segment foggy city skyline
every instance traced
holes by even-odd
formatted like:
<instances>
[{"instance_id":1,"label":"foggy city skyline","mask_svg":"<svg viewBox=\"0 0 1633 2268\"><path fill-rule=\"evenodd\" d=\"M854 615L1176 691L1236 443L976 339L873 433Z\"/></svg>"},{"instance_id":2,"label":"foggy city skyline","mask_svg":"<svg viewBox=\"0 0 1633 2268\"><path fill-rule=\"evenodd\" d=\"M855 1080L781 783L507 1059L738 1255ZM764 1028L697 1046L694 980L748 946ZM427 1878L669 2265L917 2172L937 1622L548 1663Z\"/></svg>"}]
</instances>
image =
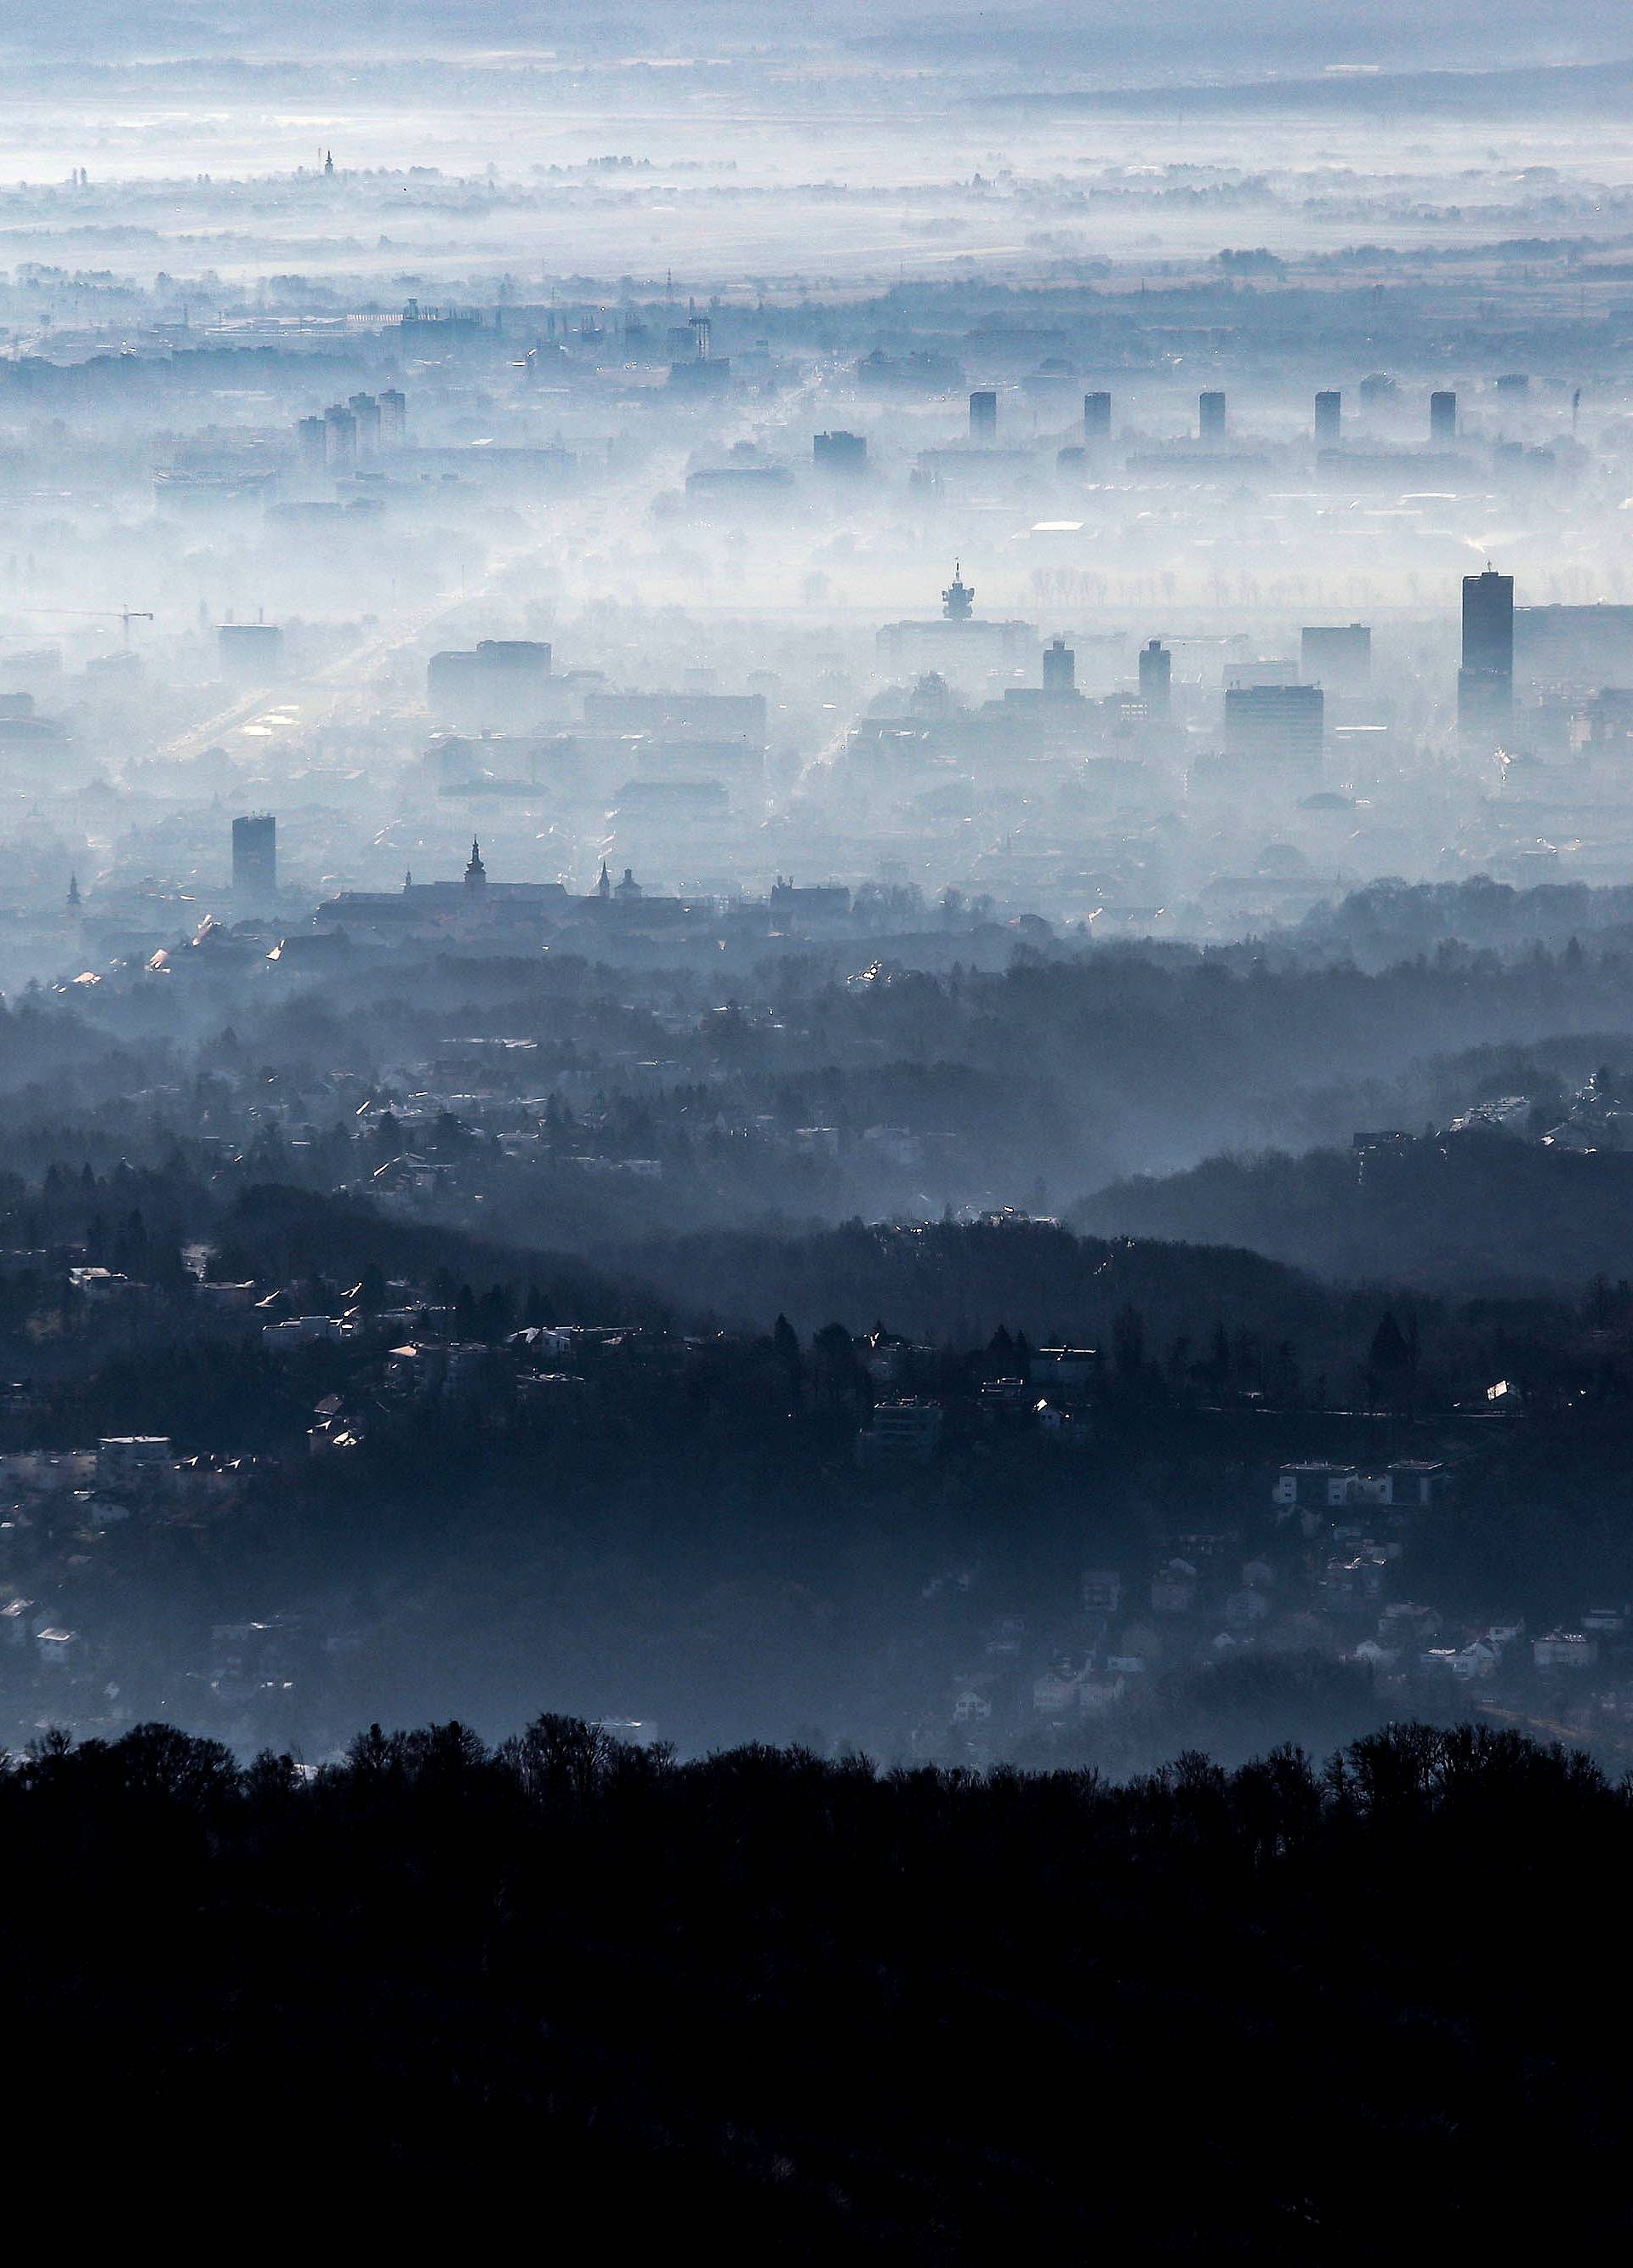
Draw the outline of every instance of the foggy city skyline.
<instances>
[{"instance_id":1,"label":"foggy city skyline","mask_svg":"<svg viewBox=\"0 0 1633 2268\"><path fill-rule=\"evenodd\" d=\"M621 2257L680 2228L721 2257L986 2263L1014 2245L1300 2264L1513 2234L1559 2190L1588 2236L1626 2235L1620 1901L1633 1804L1633 21L1618 0L930 5L72 0L0 35L0 1797L13 1852L12 2000L39 2068L18 2121L98 2076L121 2110L110 2194L146 2194L161 2104L220 2223L274 2132L340 2153L370 2233L533 2183L556 2242Z\"/></svg>"}]
</instances>

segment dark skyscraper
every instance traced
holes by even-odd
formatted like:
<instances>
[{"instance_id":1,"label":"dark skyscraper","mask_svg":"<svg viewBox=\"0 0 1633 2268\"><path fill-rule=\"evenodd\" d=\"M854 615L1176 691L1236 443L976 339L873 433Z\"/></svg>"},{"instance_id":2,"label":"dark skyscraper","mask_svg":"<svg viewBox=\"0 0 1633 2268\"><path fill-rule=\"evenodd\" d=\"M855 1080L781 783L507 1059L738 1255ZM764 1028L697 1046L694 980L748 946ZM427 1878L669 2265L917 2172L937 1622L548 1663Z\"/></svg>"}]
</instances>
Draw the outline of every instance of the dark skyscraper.
<instances>
[{"instance_id":1,"label":"dark skyscraper","mask_svg":"<svg viewBox=\"0 0 1633 2268\"><path fill-rule=\"evenodd\" d=\"M1497 573L1489 566L1478 576L1464 578L1462 587L1462 663L1459 677L1459 725L1464 739L1501 740L1512 718L1513 578Z\"/></svg>"},{"instance_id":2,"label":"dark skyscraper","mask_svg":"<svg viewBox=\"0 0 1633 2268\"><path fill-rule=\"evenodd\" d=\"M1091 444L1108 440L1111 431L1112 397L1109 392L1089 392L1084 396L1083 422L1084 440Z\"/></svg>"},{"instance_id":3,"label":"dark skyscraper","mask_svg":"<svg viewBox=\"0 0 1633 2268\"><path fill-rule=\"evenodd\" d=\"M1498 674L1512 681L1513 656L1514 587L1512 577L1497 573L1489 566L1479 575L1462 579L1462 665L1466 670Z\"/></svg>"},{"instance_id":4,"label":"dark skyscraper","mask_svg":"<svg viewBox=\"0 0 1633 2268\"><path fill-rule=\"evenodd\" d=\"M1171 693L1172 654L1153 637L1141 651L1138 659L1138 682L1140 694L1146 703L1148 715L1153 718L1166 718L1169 714Z\"/></svg>"},{"instance_id":5,"label":"dark skyscraper","mask_svg":"<svg viewBox=\"0 0 1633 2268\"><path fill-rule=\"evenodd\" d=\"M1226 396L1223 391L1204 391L1199 397L1199 434L1203 442L1223 440L1226 431Z\"/></svg>"},{"instance_id":6,"label":"dark skyscraper","mask_svg":"<svg viewBox=\"0 0 1633 2268\"><path fill-rule=\"evenodd\" d=\"M1046 695L1057 696L1071 695L1075 690L1075 653L1065 645L1064 638L1057 636L1044 651L1042 658L1042 689Z\"/></svg>"},{"instance_id":7,"label":"dark skyscraper","mask_svg":"<svg viewBox=\"0 0 1633 2268\"><path fill-rule=\"evenodd\" d=\"M232 828L233 896L246 905L264 906L271 902L276 895L276 820L270 814L250 814L233 819Z\"/></svg>"},{"instance_id":8,"label":"dark skyscraper","mask_svg":"<svg viewBox=\"0 0 1633 2268\"><path fill-rule=\"evenodd\" d=\"M1453 444L1457 437L1457 394L1452 390L1438 390L1431 393L1430 399L1430 438L1433 444Z\"/></svg>"},{"instance_id":9,"label":"dark skyscraper","mask_svg":"<svg viewBox=\"0 0 1633 2268\"><path fill-rule=\"evenodd\" d=\"M971 392L968 404L969 438L972 442L988 446L996 440L997 429L997 396L996 391L988 389Z\"/></svg>"},{"instance_id":10,"label":"dark skyscraper","mask_svg":"<svg viewBox=\"0 0 1633 2268\"><path fill-rule=\"evenodd\" d=\"M1341 440L1342 417L1342 393L1337 390L1325 390L1317 393L1314 399L1314 438L1318 447L1335 447Z\"/></svg>"}]
</instances>

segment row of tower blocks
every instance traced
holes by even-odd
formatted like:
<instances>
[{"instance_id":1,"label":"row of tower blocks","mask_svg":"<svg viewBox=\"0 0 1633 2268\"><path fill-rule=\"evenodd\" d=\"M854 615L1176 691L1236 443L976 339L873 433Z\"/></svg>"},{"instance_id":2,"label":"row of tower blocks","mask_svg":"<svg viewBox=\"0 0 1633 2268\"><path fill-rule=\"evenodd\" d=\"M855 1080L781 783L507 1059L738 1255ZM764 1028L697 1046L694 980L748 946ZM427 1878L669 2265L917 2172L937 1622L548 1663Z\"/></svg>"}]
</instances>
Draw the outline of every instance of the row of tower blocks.
<instances>
[{"instance_id":1,"label":"row of tower blocks","mask_svg":"<svg viewBox=\"0 0 1633 2268\"><path fill-rule=\"evenodd\" d=\"M1325 724L1325 694L1320 681L1229 685L1225 692L1224 751L1225 756L1315 767L1322 757ZM1306 628L1301 634L1301 667L1307 681L1324 679L1337 690L1361 691L1371 675L1371 630L1365 624ZM1138 696L1149 721L1165 725L1172 713L1172 652L1153 637L1137 653ZM1041 693L1045 702L1075 697L1075 655L1058 635L1043 651Z\"/></svg>"},{"instance_id":2,"label":"row of tower blocks","mask_svg":"<svg viewBox=\"0 0 1633 2268\"><path fill-rule=\"evenodd\" d=\"M406 420L406 398L398 389L387 388L377 394L358 392L343 403L332 404L320 415L300 418L296 428L298 453L304 469L310 473L346 473L377 460L403 441Z\"/></svg>"},{"instance_id":3,"label":"row of tower blocks","mask_svg":"<svg viewBox=\"0 0 1633 2268\"><path fill-rule=\"evenodd\" d=\"M1319 447L1337 447L1342 438L1343 409L1341 390L1320 390L1314 396L1314 438ZM977 389L968 398L969 438L972 443L989 446L997 439L998 395L996 389ZM1431 445L1450 444L1457 438L1458 398L1453 390L1436 390L1429 396L1429 438ZM1203 442L1222 442L1227 434L1227 395L1221 390L1205 390L1198 397L1197 436ZM1109 391L1092 391L1084 394L1083 432L1085 444L1105 443L1111 438L1113 398ZM1501 380L1499 393L1515 381ZM1365 380L1361 389L1364 399L1367 391Z\"/></svg>"}]
</instances>

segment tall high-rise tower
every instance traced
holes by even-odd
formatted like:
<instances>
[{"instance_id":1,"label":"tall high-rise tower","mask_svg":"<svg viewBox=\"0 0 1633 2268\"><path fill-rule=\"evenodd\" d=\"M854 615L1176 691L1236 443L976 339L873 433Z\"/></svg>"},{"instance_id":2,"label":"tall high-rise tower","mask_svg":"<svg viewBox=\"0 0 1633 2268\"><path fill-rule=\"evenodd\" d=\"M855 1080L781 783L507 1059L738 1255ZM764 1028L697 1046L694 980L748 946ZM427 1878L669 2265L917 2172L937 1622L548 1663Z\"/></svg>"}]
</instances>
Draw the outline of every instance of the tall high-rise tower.
<instances>
[{"instance_id":1,"label":"tall high-rise tower","mask_svg":"<svg viewBox=\"0 0 1633 2268\"><path fill-rule=\"evenodd\" d=\"M1157 637L1152 637L1138 655L1138 683L1140 695L1146 703L1148 716L1153 719L1165 718L1169 715L1171 700L1172 654Z\"/></svg>"},{"instance_id":2,"label":"tall high-rise tower","mask_svg":"<svg viewBox=\"0 0 1633 2268\"><path fill-rule=\"evenodd\" d=\"M246 906L267 907L276 896L276 821L274 816L262 814L235 817L232 826L232 887L234 897Z\"/></svg>"},{"instance_id":3,"label":"tall high-rise tower","mask_svg":"<svg viewBox=\"0 0 1633 2268\"><path fill-rule=\"evenodd\" d=\"M1462 579L1462 665L1467 670L1500 674L1512 681L1514 624L1513 577L1497 573L1489 564L1481 574Z\"/></svg>"},{"instance_id":4,"label":"tall high-rise tower","mask_svg":"<svg viewBox=\"0 0 1633 2268\"><path fill-rule=\"evenodd\" d=\"M1459 726L1465 740L1498 744L1512 720L1513 617L1513 577L1498 574L1489 566L1479 575L1462 579L1462 659L1458 685Z\"/></svg>"}]
</instances>

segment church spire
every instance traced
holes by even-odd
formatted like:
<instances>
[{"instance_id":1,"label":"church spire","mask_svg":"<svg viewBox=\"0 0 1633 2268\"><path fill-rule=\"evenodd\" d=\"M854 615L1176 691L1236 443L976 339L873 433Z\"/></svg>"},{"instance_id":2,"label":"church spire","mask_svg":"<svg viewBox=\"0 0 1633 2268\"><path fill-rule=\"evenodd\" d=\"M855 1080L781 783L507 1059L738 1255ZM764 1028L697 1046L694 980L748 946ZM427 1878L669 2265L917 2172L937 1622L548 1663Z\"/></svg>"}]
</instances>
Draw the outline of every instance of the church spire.
<instances>
[{"instance_id":1,"label":"church spire","mask_svg":"<svg viewBox=\"0 0 1633 2268\"><path fill-rule=\"evenodd\" d=\"M479 892L485 888L487 878L477 840L474 837L468 863L465 873L464 880L467 891Z\"/></svg>"}]
</instances>

